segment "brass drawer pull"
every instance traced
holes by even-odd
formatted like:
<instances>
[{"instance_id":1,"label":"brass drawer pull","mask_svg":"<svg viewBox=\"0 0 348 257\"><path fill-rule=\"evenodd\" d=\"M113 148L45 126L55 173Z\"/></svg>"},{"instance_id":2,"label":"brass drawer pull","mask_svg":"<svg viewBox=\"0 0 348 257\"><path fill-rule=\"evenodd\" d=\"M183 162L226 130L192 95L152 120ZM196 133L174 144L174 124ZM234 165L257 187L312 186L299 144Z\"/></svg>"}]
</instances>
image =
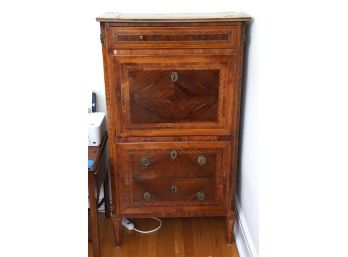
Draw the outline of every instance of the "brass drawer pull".
<instances>
[{"instance_id":1,"label":"brass drawer pull","mask_svg":"<svg viewBox=\"0 0 348 257\"><path fill-rule=\"evenodd\" d=\"M144 38L144 36L143 35L139 35L139 40L143 40Z\"/></svg>"},{"instance_id":2,"label":"brass drawer pull","mask_svg":"<svg viewBox=\"0 0 348 257\"><path fill-rule=\"evenodd\" d=\"M147 157L143 157L140 159L140 163L145 167L148 167L149 166L151 162L149 158Z\"/></svg>"},{"instance_id":3,"label":"brass drawer pull","mask_svg":"<svg viewBox=\"0 0 348 257\"><path fill-rule=\"evenodd\" d=\"M199 193L198 191L196 195L198 200L204 200L205 198L205 193L201 191L199 191Z\"/></svg>"},{"instance_id":4,"label":"brass drawer pull","mask_svg":"<svg viewBox=\"0 0 348 257\"><path fill-rule=\"evenodd\" d=\"M143 195L144 200L146 201L150 201L152 196L151 197L151 193L147 192L146 191Z\"/></svg>"},{"instance_id":5,"label":"brass drawer pull","mask_svg":"<svg viewBox=\"0 0 348 257\"><path fill-rule=\"evenodd\" d=\"M171 72L170 75L171 81L174 82L178 80L178 73L176 72Z\"/></svg>"},{"instance_id":6,"label":"brass drawer pull","mask_svg":"<svg viewBox=\"0 0 348 257\"><path fill-rule=\"evenodd\" d=\"M171 187L171 191L174 195L177 191L177 186L176 185L172 185Z\"/></svg>"},{"instance_id":7,"label":"brass drawer pull","mask_svg":"<svg viewBox=\"0 0 348 257\"><path fill-rule=\"evenodd\" d=\"M173 160L176 159L177 155L177 151L176 150L172 150L170 153L170 155Z\"/></svg>"},{"instance_id":8,"label":"brass drawer pull","mask_svg":"<svg viewBox=\"0 0 348 257\"><path fill-rule=\"evenodd\" d=\"M197 162L199 165L203 165L206 164L207 160L205 156L201 155L200 154L197 158Z\"/></svg>"}]
</instances>

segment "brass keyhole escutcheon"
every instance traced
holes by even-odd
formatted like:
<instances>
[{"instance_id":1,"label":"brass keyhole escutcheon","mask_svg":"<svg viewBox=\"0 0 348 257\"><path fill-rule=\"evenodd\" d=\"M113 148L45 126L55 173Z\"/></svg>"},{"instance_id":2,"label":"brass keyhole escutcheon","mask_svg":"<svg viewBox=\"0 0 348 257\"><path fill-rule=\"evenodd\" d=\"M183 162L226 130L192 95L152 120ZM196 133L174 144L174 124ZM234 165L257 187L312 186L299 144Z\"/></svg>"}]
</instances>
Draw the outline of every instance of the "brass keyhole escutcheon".
<instances>
[{"instance_id":1,"label":"brass keyhole escutcheon","mask_svg":"<svg viewBox=\"0 0 348 257\"><path fill-rule=\"evenodd\" d=\"M171 187L171 191L174 195L177 191L177 186L176 185L172 185Z\"/></svg>"},{"instance_id":2,"label":"brass keyhole escutcheon","mask_svg":"<svg viewBox=\"0 0 348 257\"><path fill-rule=\"evenodd\" d=\"M177 156L177 151L176 150L172 150L170 153L171 158L174 160Z\"/></svg>"},{"instance_id":3,"label":"brass keyhole escutcheon","mask_svg":"<svg viewBox=\"0 0 348 257\"><path fill-rule=\"evenodd\" d=\"M151 199L151 193L147 192L146 191L143 195L144 200L146 201L150 201Z\"/></svg>"},{"instance_id":4,"label":"brass keyhole escutcheon","mask_svg":"<svg viewBox=\"0 0 348 257\"><path fill-rule=\"evenodd\" d=\"M170 77L173 83L174 82L178 80L178 73L176 72L171 72Z\"/></svg>"},{"instance_id":5,"label":"brass keyhole escutcheon","mask_svg":"<svg viewBox=\"0 0 348 257\"><path fill-rule=\"evenodd\" d=\"M199 165L203 165L206 164L207 160L205 156L201 155L200 154L197 158L197 162Z\"/></svg>"},{"instance_id":6,"label":"brass keyhole escutcheon","mask_svg":"<svg viewBox=\"0 0 348 257\"><path fill-rule=\"evenodd\" d=\"M149 166L151 162L149 158L147 157L143 157L140 159L140 163L145 167L148 167Z\"/></svg>"},{"instance_id":7,"label":"brass keyhole escutcheon","mask_svg":"<svg viewBox=\"0 0 348 257\"><path fill-rule=\"evenodd\" d=\"M205 193L201 191L199 191L199 193L198 191L196 195L198 200L204 200L205 198Z\"/></svg>"}]
</instances>

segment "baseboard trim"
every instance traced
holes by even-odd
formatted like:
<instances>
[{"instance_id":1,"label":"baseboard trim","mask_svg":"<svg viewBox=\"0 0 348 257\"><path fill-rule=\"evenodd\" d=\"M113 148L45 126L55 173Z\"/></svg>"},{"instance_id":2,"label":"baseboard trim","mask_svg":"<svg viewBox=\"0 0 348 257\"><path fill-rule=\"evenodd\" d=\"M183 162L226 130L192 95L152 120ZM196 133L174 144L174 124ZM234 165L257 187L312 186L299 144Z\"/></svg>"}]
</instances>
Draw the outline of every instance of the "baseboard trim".
<instances>
[{"instance_id":1,"label":"baseboard trim","mask_svg":"<svg viewBox=\"0 0 348 257\"><path fill-rule=\"evenodd\" d=\"M234 229L234 235L239 254L240 257L258 257L258 253L257 253L253 242L251 238L249 230L243 213L240 206L238 199L236 199L236 205L237 215L235 224Z\"/></svg>"}]
</instances>

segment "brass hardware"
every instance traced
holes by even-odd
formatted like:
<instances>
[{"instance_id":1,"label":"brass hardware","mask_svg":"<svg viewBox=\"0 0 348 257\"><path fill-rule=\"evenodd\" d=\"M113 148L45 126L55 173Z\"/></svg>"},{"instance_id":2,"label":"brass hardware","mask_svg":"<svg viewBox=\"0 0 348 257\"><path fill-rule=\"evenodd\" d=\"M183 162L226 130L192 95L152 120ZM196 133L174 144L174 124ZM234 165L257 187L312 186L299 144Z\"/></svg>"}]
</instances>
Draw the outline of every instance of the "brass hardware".
<instances>
[{"instance_id":1,"label":"brass hardware","mask_svg":"<svg viewBox=\"0 0 348 257\"><path fill-rule=\"evenodd\" d=\"M100 40L101 44L104 44L105 40L105 35L102 33L100 33Z\"/></svg>"},{"instance_id":2,"label":"brass hardware","mask_svg":"<svg viewBox=\"0 0 348 257\"><path fill-rule=\"evenodd\" d=\"M171 158L174 160L177 156L177 151L176 150L172 150L170 153Z\"/></svg>"},{"instance_id":3,"label":"brass hardware","mask_svg":"<svg viewBox=\"0 0 348 257\"><path fill-rule=\"evenodd\" d=\"M149 166L151 162L149 158L147 157L143 157L140 159L140 163L145 167L148 167Z\"/></svg>"},{"instance_id":4,"label":"brass hardware","mask_svg":"<svg viewBox=\"0 0 348 257\"><path fill-rule=\"evenodd\" d=\"M177 191L177 186L176 185L172 185L171 187L171 191L174 195Z\"/></svg>"},{"instance_id":5,"label":"brass hardware","mask_svg":"<svg viewBox=\"0 0 348 257\"><path fill-rule=\"evenodd\" d=\"M178 80L178 73L176 72L171 72L170 77L173 83L174 82Z\"/></svg>"},{"instance_id":6,"label":"brass hardware","mask_svg":"<svg viewBox=\"0 0 348 257\"><path fill-rule=\"evenodd\" d=\"M142 36L141 34L139 37L140 40L143 40L144 38L143 34Z\"/></svg>"},{"instance_id":7,"label":"brass hardware","mask_svg":"<svg viewBox=\"0 0 348 257\"><path fill-rule=\"evenodd\" d=\"M196 195L198 200L204 200L205 198L205 193L201 191L199 191L199 193L198 191Z\"/></svg>"},{"instance_id":8,"label":"brass hardware","mask_svg":"<svg viewBox=\"0 0 348 257\"><path fill-rule=\"evenodd\" d=\"M205 156L201 155L200 154L197 158L197 162L199 165L203 165L206 164L207 160Z\"/></svg>"},{"instance_id":9,"label":"brass hardware","mask_svg":"<svg viewBox=\"0 0 348 257\"><path fill-rule=\"evenodd\" d=\"M151 193L147 192L146 191L143 195L144 200L149 201L151 200Z\"/></svg>"}]
</instances>

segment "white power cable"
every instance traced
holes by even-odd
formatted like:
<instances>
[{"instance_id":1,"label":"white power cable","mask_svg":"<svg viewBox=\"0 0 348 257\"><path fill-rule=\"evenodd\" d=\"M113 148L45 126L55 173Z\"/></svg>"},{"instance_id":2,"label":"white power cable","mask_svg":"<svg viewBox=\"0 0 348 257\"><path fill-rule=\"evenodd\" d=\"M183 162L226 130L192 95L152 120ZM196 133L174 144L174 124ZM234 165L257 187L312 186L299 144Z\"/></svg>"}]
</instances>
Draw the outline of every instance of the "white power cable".
<instances>
[{"instance_id":1,"label":"white power cable","mask_svg":"<svg viewBox=\"0 0 348 257\"><path fill-rule=\"evenodd\" d=\"M160 229L162 225L162 221L159 219L155 217L152 217L152 219L157 220L159 222L159 226L158 227L154 229L149 231L145 231L139 230L135 228L133 223L131 223L128 219L122 218L122 225L128 229L129 230L133 230L137 232L145 234L152 233Z\"/></svg>"},{"instance_id":2,"label":"white power cable","mask_svg":"<svg viewBox=\"0 0 348 257\"><path fill-rule=\"evenodd\" d=\"M162 221L158 218L154 217L150 218L156 220L159 222L159 226L158 227L154 229L149 231L145 231L139 230L135 228L133 223L127 219L126 218L122 218L122 225L129 230L133 230L137 232L145 234L152 233L160 229L162 225ZM101 212L105 212L105 211L105 201L101 207L97 210ZM110 200L110 212L112 209L112 204ZM104 207L102 210L101 208L102 206Z\"/></svg>"}]
</instances>

